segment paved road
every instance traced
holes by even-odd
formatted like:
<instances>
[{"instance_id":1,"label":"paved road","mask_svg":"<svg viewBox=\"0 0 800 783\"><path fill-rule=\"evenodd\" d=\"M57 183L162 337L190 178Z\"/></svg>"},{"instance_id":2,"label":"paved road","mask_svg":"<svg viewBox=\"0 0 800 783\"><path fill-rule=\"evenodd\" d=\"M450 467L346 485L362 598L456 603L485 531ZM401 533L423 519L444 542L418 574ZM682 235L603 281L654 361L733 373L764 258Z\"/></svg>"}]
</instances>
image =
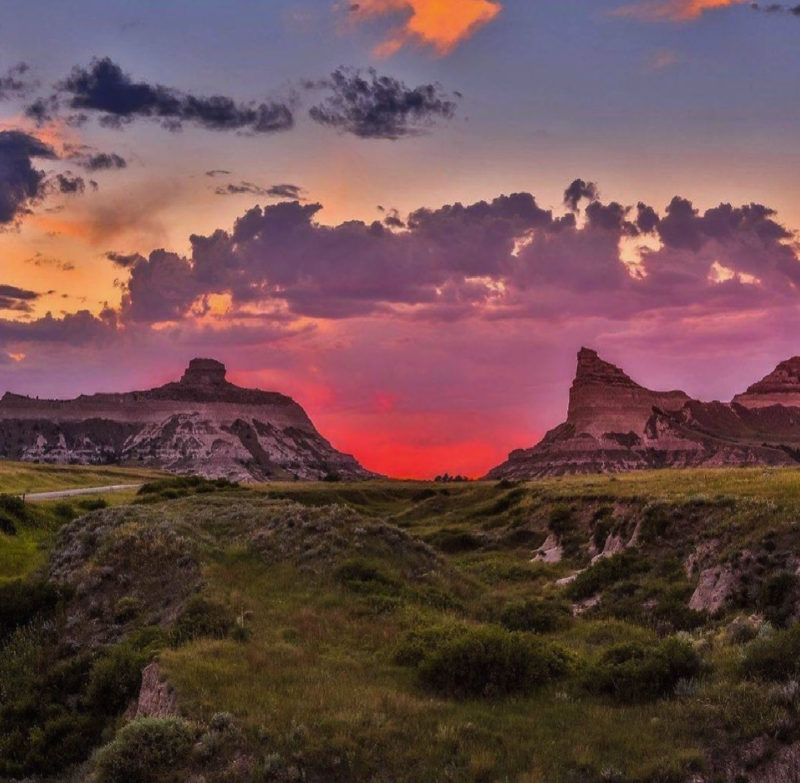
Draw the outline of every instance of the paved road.
<instances>
[{"instance_id":1,"label":"paved road","mask_svg":"<svg viewBox=\"0 0 800 783\"><path fill-rule=\"evenodd\" d=\"M64 498L81 495L94 494L102 494L111 492L121 491L140 488L141 484L119 484L96 487L78 488L55 491L32 493L26 493L24 497L26 501L43 501Z\"/></svg>"}]
</instances>

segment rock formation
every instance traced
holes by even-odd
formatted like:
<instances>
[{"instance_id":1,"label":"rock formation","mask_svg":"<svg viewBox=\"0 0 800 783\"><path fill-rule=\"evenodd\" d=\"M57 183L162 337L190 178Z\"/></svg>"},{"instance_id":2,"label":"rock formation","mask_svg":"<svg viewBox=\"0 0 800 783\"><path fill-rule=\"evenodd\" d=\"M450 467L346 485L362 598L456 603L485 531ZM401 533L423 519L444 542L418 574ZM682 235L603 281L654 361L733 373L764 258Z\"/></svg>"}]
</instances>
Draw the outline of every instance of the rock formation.
<instances>
[{"instance_id":1,"label":"rock formation","mask_svg":"<svg viewBox=\"0 0 800 783\"><path fill-rule=\"evenodd\" d=\"M225 365L212 359L192 359L181 380L146 391L81 396L72 400L43 400L7 393L0 399L0 457L28 461L87 464L128 464L161 468L171 472L243 480L283 479L287 478L320 479L332 474L344 478L361 478L371 476L353 457L338 452L320 435L301 406L287 396L274 392L241 388L227 381Z\"/></svg>"},{"instance_id":2,"label":"rock formation","mask_svg":"<svg viewBox=\"0 0 800 783\"><path fill-rule=\"evenodd\" d=\"M506 462L490 471L488 478L523 478L572 474L602 473L665 467L712 467L754 465L791 465L800 463L800 356L783 362L773 372L728 403L696 401L681 391L658 392L649 390L636 383L619 368L599 358L595 351L582 348L578 355L577 373L571 388L566 421L548 433L536 447L513 451Z\"/></svg>"}]
</instances>

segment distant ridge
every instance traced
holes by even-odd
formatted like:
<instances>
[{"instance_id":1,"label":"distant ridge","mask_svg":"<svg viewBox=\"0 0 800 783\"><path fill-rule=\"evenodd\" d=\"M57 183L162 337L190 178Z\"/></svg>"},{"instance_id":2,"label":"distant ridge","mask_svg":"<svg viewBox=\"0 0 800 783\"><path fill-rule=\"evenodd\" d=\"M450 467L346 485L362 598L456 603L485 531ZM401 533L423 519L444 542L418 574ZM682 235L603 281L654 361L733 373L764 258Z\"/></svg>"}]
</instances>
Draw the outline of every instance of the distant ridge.
<instances>
[{"instance_id":1,"label":"distant ridge","mask_svg":"<svg viewBox=\"0 0 800 783\"><path fill-rule=\"evenodd\" d=\"M577 474L606 473L667 467L699 467L800 464L800 356L782 362L773 372L728 403L696 401L681 391L656 392L639 385L619 368L601 359L594 350L583 348L578 353L576 375L571 387L566 421L546 434L540 443L532 448L513 451L506 462L490 471L487 478L523 478Z\"/></svg>"},{"instance_id":2,"label":"distant ridge","mask_svg":"<svg viewBox=\"0 0 800 783\"><path fill-rule=\"evenodd\" d=\"M213 359L192 358L181 379L150 390L110 394L82 395L72 400L41 400L6 392L0 401L0 457L28 461L86 464L131 464L161 468L173 472L241 480L349 478L365 478L371 476L352 456L338 452L321 436L301 406L284 394L237 386L227 381L225 365Z\"/></svg>"}]
</instances>

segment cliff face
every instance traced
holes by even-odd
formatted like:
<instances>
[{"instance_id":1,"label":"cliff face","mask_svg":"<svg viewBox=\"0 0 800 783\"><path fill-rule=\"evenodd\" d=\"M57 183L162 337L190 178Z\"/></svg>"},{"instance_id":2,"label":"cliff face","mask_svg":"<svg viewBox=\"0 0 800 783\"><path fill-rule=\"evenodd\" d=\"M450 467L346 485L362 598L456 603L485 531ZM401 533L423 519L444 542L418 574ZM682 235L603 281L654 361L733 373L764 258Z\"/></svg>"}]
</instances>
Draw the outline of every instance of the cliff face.
<instances>
[{"instance_id":1,"label":"cliff face","mask_svg":"<svg viewBox=\"0 0 800 783\"><path fill-rule=\"evenodd\" d=\"M112 394L83 395L73 400L42 400L6 393L0 401L0 457L31 461L89 464L122 463L159 467L172 472L244 480L258 480L288 478L318 479L332 473L348 479L370 476L353 457L338 452L319 433L301 406L283 394L239 387L227 381L225 365L210 359L192 359L181 380L151 390Z\"/></svg>"},{"instance_id":2,"label":"cliff face","mask_svg":"<svg viewBox=\"0 0 800 783\"><path fill-rule=\"evenodd\" d=\"M787 465L800 463L800 357L783 362L775 371L729 403L696 401L681 391L658 392L646 389L633 381L619 368L600 359L595 351L583 348L579 353L576 375L571 388L566 422L547 433L537 446L512 452L507 461L490 472L488 478L522 478L571 474L603 473L666 467L712 467L754 465Z\"/></svg>"}]
</instances>

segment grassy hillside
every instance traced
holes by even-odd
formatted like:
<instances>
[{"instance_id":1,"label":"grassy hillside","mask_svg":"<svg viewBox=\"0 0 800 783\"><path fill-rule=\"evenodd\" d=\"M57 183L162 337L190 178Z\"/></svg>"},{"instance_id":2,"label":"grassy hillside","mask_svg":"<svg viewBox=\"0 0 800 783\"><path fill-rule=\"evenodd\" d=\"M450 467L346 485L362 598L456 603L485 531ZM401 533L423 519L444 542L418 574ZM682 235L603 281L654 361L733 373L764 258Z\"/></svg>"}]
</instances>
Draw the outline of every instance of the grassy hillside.
<instances>
[{"instance_id":1,"label":"grassy hillside","mask_svg":"<svg viewBox=\"0 0 800 783\"><path fill-rule=\"evenodd\" d=\"M132 468L74 465L57 465L28 463L0 460L0 493L10 493L17 494L55 491L85 487L105 486L114 484L139 483L155 479L164 474L157 471Z\"/></svg>"},{"instance_id":2,"label":"grassy hillside","mask_svg":"<svg viewBox=\"0 0 800 783\"><path fill-rule=\"evenodd\" d=\"M517 483L286 483L246 489L200 481L168 480L151 485L128 506L98 509L81 518L37 508L47 518L18 519L16 535L0 534L0 553L28 530L52 551L49 580L21 568L25 581L7 580L0 603L0 778L41 774L60 780L221 781L467 781L675 783L762 780L800 749L800 588L796 574L800 561L800 471L754 469L666 472ZM143 667L153 660L176 695L174 714L130 719Z\"/></svg>"}]
</instances>

